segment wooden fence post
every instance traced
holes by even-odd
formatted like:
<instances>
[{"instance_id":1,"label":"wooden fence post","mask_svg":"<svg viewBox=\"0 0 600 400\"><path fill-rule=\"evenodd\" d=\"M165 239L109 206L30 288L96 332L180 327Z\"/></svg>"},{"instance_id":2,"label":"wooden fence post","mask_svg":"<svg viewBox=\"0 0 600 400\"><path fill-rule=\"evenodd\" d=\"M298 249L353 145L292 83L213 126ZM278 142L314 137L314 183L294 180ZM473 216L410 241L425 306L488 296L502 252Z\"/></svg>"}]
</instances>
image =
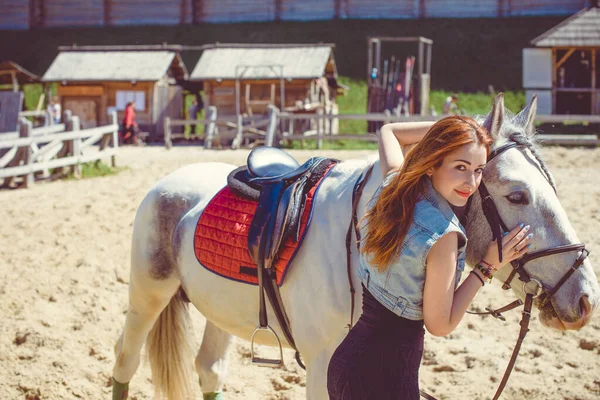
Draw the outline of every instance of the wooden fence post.
<instances>
[{"instance_id":1,"label":"wooden fence post","mask_svg":"<svg viewBox=\"0 0 600 400\"><path fill-rule=\"evenodd\" d=\"M207 110L207 118L209 121L205 129L205 146L204 144L205 149L210 149L212 146L212 142L214 138L216 128L217 110L216 106L210 106Z\"/></svg>"},{"instance_id":2,"label":"wooden fence post","mask_svg":"<svg viewBox=\"0 0 600 400\"><path fill-rule=\"evenodd\" d=\"M237 131L236 135L234 138L232 142L232 149L239 149L241 146L243 139L243 117L240 113L240 115L237 115L237 125L236 123Z\"/></svg>"},{"instance_id":3,"label":"wooden fence post","mask_svg":"<svg viewBox=\"0 0 600 400\"><path fill-rule=\"evenodd\" d=\"M72 155L78 158L82 156L82 139L78 137L72 140ZM70 131L74 132L78 132L80 129L80 120L78 116L74 116L71 118ZM82 169L80 161L77 161L71 168L74 177L78 179L81 178L81 171Z\"/></svg>"},{"instance_id":4,"label":"wooden fence post","mask_svg":"<svg viewBox=\"0 0 600 400\"><path fill-rule=\"evenodd\" d=\"M100 151L104 150L105 148L110 147L113 140L113 134L112 132L110 133L104 134L100 141L99 147ZM111 124L115 124L116 122L116 112L114 111L109 114L109 123ZM114 117L113 115L114 112ZM118 134L118 129L117 132Z\"/></svg>"},{"instance_id":5,"label":"wooden fence post","mask_svg":"<svg viewBox=\"0 0 600 400\"><path fill-rule=\"evenodd\" d=\"M112 133L113 148L116 152L119 146L119 129L118 124L117 113L118 112L115 111L111 112L111 123L116 126L115 130ZM111 165L112 167L116 167L116 154L111 155Z\"/></svg>"},{"instance_id":6,"label":"wooden fence post","mask_svg":"<svg viewBox=\"0 0 600 400\"><path fill-rule=\"evenodd\" d=\"M164 118L164 135L165 147L168 151L172 146L171 125L171 118L167 116L167 117Z\"/></svg>"},{"instance_id":7,"label":"wooden fence post","mask_svg":"<svg viewBox=\"0 0 600 400\"><path fill-rule=\"evenodd\" d=\"M333 136L334 132L333 131L333 120L334 122L333 113L333 105L330 104L326 113L328 117L327 122L328 120L328 134L329 136Z\"/></svg>"},{"instance_id":8,"label":"wooden fence post","mask_svg":"<svg viewBox=\"0 0 600 400\"><path fill-rule=\"evenodd\" d=\"M24 118L20 118L19 123L19 134L20 138L28 138L32 137L32 122ZM22 147L22 157L23 165L30 165L34 162L33 157L33 150L31 145L27 145ZM23 183L24 187L28 188L34 185L34 172L29 172L23 176Z\"/></svg>"},{"instance_id":9,"label":"wooden fence post","mask_svg":"<svg viewBox=\"0 0 600 400\"><path fill-rule=\"evenodd\" d=\"M45 120L44 122L44 126L47 126L54 125L54 120L52 116L49 111L45 111L44 116Z\"/></svg>"},{"instance_id":10,"label":"wooden fence post","mask_svg":"<svg viewBox=\"0 0 600 400\"><path fill-rule=\"evenodd\" d=\"M279 117L279 109L273 105L269 105L268 108L269 124L266 131L265 144L267 146L272 147L273 145L275 135L278 121Z\"/></svg>"},{"instance_id":11,"label":"wooden fence post","mask_svg":"<svg viewBox=\"0 0 600 400\"><path fill-rule=\"evenodd\" d=\"M323 129L322 125L324 121L323 116L323 111L324 110L320 109L317 112L317 147L318 149L322 149L323 141L322 136L323 138Z\"/></svg>"}]
</instances>

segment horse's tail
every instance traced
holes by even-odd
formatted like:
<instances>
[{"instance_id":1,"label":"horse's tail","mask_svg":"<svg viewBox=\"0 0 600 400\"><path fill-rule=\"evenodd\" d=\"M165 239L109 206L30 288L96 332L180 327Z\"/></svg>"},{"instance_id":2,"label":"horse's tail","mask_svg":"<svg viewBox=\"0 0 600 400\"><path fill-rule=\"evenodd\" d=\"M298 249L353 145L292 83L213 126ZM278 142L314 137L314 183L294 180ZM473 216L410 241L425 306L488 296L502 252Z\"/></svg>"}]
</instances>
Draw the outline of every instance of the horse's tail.
<instances>
[{"instance_id":1,"label":"horse's tail","mask_svg":"<svg viewBox=\"0 0 600 400\"><path fill-rule=\"evenodd\" d=\"M147 338L147 350L152 372L152 381L159 399L161 394L170 400L181 400L193 398L192 378L194 369L193 362L193 352L191 344L191 322L188 312L188 303L183 299L181 290L172 298L167 306L161 313Z\"/></svg>"}]
</instances>

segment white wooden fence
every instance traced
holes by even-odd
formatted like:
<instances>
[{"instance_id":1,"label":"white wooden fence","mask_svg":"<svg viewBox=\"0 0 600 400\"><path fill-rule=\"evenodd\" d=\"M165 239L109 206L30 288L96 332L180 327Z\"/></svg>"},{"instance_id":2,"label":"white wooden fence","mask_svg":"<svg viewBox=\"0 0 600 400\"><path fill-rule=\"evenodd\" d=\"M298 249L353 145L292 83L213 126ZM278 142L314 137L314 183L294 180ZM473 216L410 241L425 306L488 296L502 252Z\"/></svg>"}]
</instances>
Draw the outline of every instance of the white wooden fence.
<instances>
[{"instance_id":1,"label":"white wooden fence","mask_svg":"<svg viewBox=\"0 0 600 400\"><path fill-rule=\"evenodd\" d=\"M252 142L258 140L268 146L276 145L276 136L283 140L303 140L312 139L317 141L317 148L321 149L324 141L333 140L352 140L377 142L376 136L371 134L333 134L332 127L340 120L374 121L383 123L417 121L436 121L446 115L436 116L397 116L388 111L381 113L357 114L328 114L324 113L308 114L299 114L280 111L270 104L267 116L259 116L249 117L245 116L217 118L217 108L213 106L207 109L207 118L203 120L177 120L165 119L165 146L169 149L172 145L172 138L185 136L171 133L171 126L179 126L205 124L205 148L212 148L214 140L220 138L233 138L232 148L239 148L244 140ZM600 141L598 135L592 134L538 134L537 137L542 145L600 146ZM600 116L544 115L537 115L536 122L544 123L551 122L562 123L568 121L586 121L594 123L600 122ZM306 126L311 126L315 128L306 130ZM218 129L225 126L224 131Z\"/></svg>"},{"instance_id":2,"label":"white wooden fence","mask_svg":"<svg viewBox=\"0 0 600 400\"><path fill-rule=\"evenodd\" d=\"M272 125L271 121L274 116L273 112L278 109L270 105L269 116L232 116L217 118L217 109L214 105L207 108L205 120L194 120L172 119L169 117L164 118L164 140L166 149L171 149L174 139L180 139L186 136L182 133L173 133L172 127L183 126L191 126L193 130L196 125L205 125L204 143L204 147L208 149L212 148L216 139L233 139L232 148L239 148L243 140L252 141L262 138L268 135L268 128Z\"/></svg>"},{"instance_id":3,"label":"white wooden fence","mask_svg":"<svg viewBox=\"0 0 600 400\"><path fill-rule=\"evenodd\" d=\"M68 110L63 114L65 123L33 129L31 122L24 118L19 119L19 131L12 133L0 133L0 153L5 152L0 158L0 179L4 179L5 186L18 177L22 177L25 188L34 184L34 174L42 171L44 176L49 176L49 170L61 168L61 173L65 173L68 168L78 177L81 173L81 164L110 157L112 165L115 166L118 147L118 126L116 113L111 114L112 123L104 126L81 130L79 117L73 116ZM98 150L90 148L100 141Z\"/></svg>"}]
</instances>

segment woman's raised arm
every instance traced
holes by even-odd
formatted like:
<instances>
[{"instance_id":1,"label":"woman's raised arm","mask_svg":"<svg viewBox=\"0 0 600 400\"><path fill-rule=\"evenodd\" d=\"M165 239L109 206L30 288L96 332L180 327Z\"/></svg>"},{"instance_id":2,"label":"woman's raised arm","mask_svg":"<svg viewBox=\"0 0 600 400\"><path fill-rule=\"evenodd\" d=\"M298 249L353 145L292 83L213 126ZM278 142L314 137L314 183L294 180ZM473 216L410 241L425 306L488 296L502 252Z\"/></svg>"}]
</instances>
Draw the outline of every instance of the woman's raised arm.
<instances>
[{"instance_id":1,"label":"woman's raised arm","mask_svg":"<svg viewBox=\"0 0 600 400\"><path fill-rule=\"evenodd\" d=\"M378 142L380 165L383 177L392 171L400 169L404 160L404 154L408 147L416 143L422 139L434 122L432 121L424 122L410 122L390 123L383 126L378 133Z\"/></svg>"}]
</instances>

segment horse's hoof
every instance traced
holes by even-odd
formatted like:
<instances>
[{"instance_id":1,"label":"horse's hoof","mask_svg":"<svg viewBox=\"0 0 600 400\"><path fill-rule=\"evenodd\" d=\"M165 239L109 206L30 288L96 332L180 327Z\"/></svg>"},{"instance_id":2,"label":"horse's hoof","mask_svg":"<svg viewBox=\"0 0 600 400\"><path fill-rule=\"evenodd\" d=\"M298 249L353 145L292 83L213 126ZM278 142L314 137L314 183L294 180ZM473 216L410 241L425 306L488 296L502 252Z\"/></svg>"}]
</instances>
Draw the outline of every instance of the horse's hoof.
<instances>
[{"instance_id":1,"label":"horse's hoof","mask_svg":"<svg viewBox=\"0 0 600 400\"><path fill-rule=\"evenodd\" d=\"M206 400L224 400L224 396L222 392L220 391L216 392L204 393L203 395L203 399Z\"/></svg>"},{"instance_id":2,"label":"horse's hoof","mask_svg":"<svg viewBox=\"0 0 600 400\"><path fill-rule=\"evenodd\" d=\"M128 393L129 383L123 383L117 382L114 378L112 379L113 383L113 394L112 399L115 400L126 400L128 397Z\"/></svg>"}]
</instances>

